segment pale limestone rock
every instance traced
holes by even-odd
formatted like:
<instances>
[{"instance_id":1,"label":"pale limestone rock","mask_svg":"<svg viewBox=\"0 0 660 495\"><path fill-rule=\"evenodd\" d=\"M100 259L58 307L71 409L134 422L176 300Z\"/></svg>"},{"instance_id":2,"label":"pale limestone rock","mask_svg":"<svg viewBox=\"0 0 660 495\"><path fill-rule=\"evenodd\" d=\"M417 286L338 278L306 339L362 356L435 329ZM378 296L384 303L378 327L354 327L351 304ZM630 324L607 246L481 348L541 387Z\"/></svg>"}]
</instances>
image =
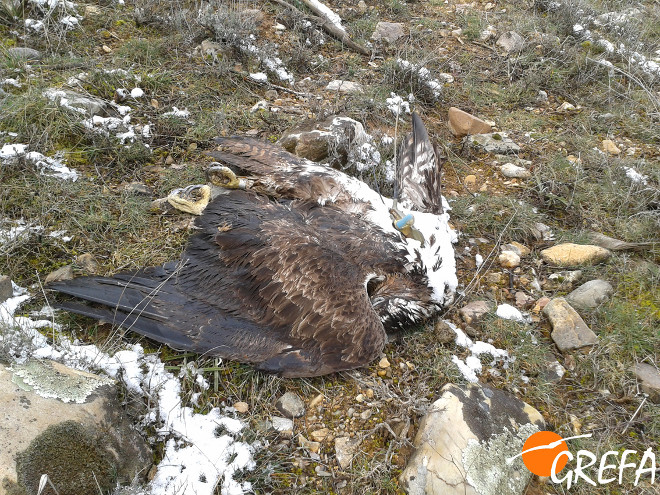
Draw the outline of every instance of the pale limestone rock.
<instances>
[{"instance_id":1,"label":"pale limestone rock","mask_svg":"<svg viewBox=\"0 0 660 495\"><path fill-rule=\"evenodd\" d=\"M561 352L572 350L591 345L595 345L598 341L596 334L590 329L575 310L567 303L565 299L560 297L553 299L544 307L543 312L549 320L553 329L551 337Z\"/></svg>"},{"instance_id":2,"label":"pale limestone rock","mask_svg":"<svg viewBox=\"0 0 660 495\"><path fill-rule=\"evenodd\" d=\"M249 405L245 402L240 401L233 404L234 409L239 413L244 414L248 412L249 410Z\"/></svg>"},{"instance_id":3,"label":"pale limestone rock","mask_svg":"<svg viewBox=\"0 0 660 495\"><path fill-rule=\"evenodd\" d=\"M297 439L300 446L306 449L311 452L316 454L319 452L321 445L318 441L311 441L304 437L303 435L299 434Z\"/></svg>"},{"instance_id":4,"label":"pale limestone rock","mask_svg":"<svg viewBox=\"0 0 660 495\"><path fill-rule=\"evenodd\" d=\"M336 459L341 469L345 469L349 467L357 451L361 441L357 438L339 437L335 439L335 451Z\"/></svg>"},{"instance_id":5,"label":"pale limestone rock","mask_svg":"<svg viewBox=\"0 0 660 495\"><path fill-rule=\"evenodd\" d=\"M363 89L362 85L358 83L350 81L338 80L333 80L326 86L326 90L331 91L336 91L340 93L362 93Z\"/></svg>"},{"instance_id":6,"label":"pale limestone rock","mask_svg":"<svg viewBox=\"0 0 660 495\"><path fill-rule=\"evenodd\" d=\"M501 172L505 177L512 178L517 178L526 179L532 176L531 172L524 167L518 166L512 163L506 163L499 168Z\"/></svg>"},{"instance_id":7,"label":"pale limestone rock","mask_svg":"<svg viewBox=\"0 0 660 495\"><path fill-rule=\"evenodd\" d=\"M84 253L76 257L76 264L84 271L89 274L96 274L98 269L98 263L96 259L92 254L88 253Z\"/></svg>"},{"instance_id":8,"label":"pale limestone rock","mask_svg":"<svg viewBox=\"0 0 660 495\"><path fill-rule=\"evenodd\" d=\"M517 153L521 151L520 146L515 143L505 132L498 132L496 133L488 133L472 135L468 137L470 144L487 152L492 153L502 154Z\"/></svg>"},{"instance_id":9,"label":"pale limestone rock","mask_svg":"<svg viewBox=\"0 0 660 495\"><path fill-rule=\"evenodd\" d=\"M469 189L474 188L476 184L476 175L470 174L471 175L467 175L464 179L465 186Z\"/></svg>"},{"instance_id":10,"label":"pale limestone rock","mask_svg":"<svg viewBox=\"0 0 660 495\"><path fill-rule=\"evenodd\" d=\"M74 278L73 269L72 265L66 265L52 272L46 277L45 282L46 284L59 281L70 280Z\"/></svg>"},{"instance_id":11,"label":"pale limestone rock","mask_svg":"<svg viewBox=\"0 0 660 495\"><path fill-rule=\"evenodd\" d=\"M620 154L620 150L612 140L608 139L602 141L602 149L607 153L612 155L616 155Z\"/></svg>"},{"instance_id":12,"label":"pale limestone rock","mask_svg":"<svg viewBox=\"0 0 660 495\"><path fill-rule=\"evenodd\" d=\"M505 244L501 247L503 251L514 251L518 256L523 257L529 255L531 251L527 246L515 241L511 241L513 242Z\"/></svg>"},{"instance_id":13,"label":"pale limestone rock","mask_svg":"<svg viewBox=\"0 0 660 495\"><path fill-rule=\"evenodd\" d=\"M498 260L501 267L508 268L515 268L519 266L521 261L520 257L517 253L513 251L505 250L499 255Z\"/></svg>"},{"instance_id":14,"label":"pale limestone rock","mask_svg":"<svg viewBox=\"0 0 660 495\"><path fill-rule=\"evenodd\" d=\"M640 382L641 388L644 393L648 394L651 401L660 405L660 371L654 366L644 363L637 363L635 366L634 371L637 378Z\"/></svg>"},{"instance_id":15,"label":"pale limestone rock","mask_svg":"<svg viewBox=\"0 0 660 495\"><path fill-rule=\"evenodd\" d=\"M438 494L449 495L504 494L522 494L531 476L519 457L510 464L506 462L508 458L520 453L524 442L530 435L544 428L544 422L538 411L516 398L502 391L475 384L463 387L450 384L443 387L441 398L435 402L421 422L414 443L416 449L400 477L400 483L410 495Z\"/></svg>"},{"instance_id":16,"label":"pale limestone rock","mask_svg":"<svg viewBox=\"0 0 660 495\"><path fill-rule=\"evenodd\" d=\"M467 135L489 133L491 130L491 126L482 120L464 111L454 107L451 107L448 112L448 124L451 131L456 137L462 137Z\"/></svg>"},{"instance_id":17,"label":"pale limestone rock","mask_svg":"<svg viewBox=\"0 0 660 495\"><path fill-rule=\"evenodd\" d=\"M566 296L566 301L572 306L578 309L584 310L593 309L609 299L614 291L612 286L608 281L596 279L585 283Z\"/></svg>"},{"instance_id":18,"label":"pale limestone rock","mask_svg":"<svg viewBox=\"0 0 660 495\"><path fill-rule=\"evenodd\" d=\"M24 60L39 60L43 58L43 54L39 51L31 48L25 47L13 47L8 49L7 50L7 55L14 58Z\"/></svg>"},{"instance_id":19,"label":"pale limestone rock","mask_svg":"<svg viewBox=\"0 0 660 495\"><path fill-rule=\"evenodd\" d=\"M310 432L310 436L314 442L322 442L327 438L330 433L330 430L325 427L320 429Z\"/></svg>"},{"instance_id":20,"label":"pale limestone rock","mask_svg":"<svg viewBox=\"0 0 660 495\"><path fill-rule=\"evenodd\" d=\"M541 251L540 254L543 260L550 264L557 266L574 266L591 264L595 264L606 260L611 256L611 252L604 248L593 245L582 245L571 243L563 243Z\"/></svg>"},{"instance_id":21,"label":"pale limestone rock","mask_svg":"<svg viewBox=\"0 0 660 495\"><path fill-rule=\"evenodd\" d=\"M382 21L377 23L375 30L371 37L372 40L377 41L384 41L389 43L393 43L405 35L404 23L398 23L384 22Z\"/></svg>"}]
</instances>

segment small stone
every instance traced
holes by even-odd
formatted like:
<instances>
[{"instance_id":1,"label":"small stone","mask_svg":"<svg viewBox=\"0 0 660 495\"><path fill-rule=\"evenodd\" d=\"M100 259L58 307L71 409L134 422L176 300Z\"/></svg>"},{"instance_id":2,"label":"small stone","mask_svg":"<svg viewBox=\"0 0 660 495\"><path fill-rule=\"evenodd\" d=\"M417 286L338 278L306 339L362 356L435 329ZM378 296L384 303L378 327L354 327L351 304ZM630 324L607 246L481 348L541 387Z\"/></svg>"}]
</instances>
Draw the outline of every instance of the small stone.
<instances>
[{"instance_id":1,"label":"small stone","mask_svg":"<svg viewBox=\"0 0 660 495\"><path fill-rule=\"evenodd\" d=\"M541 251L540 254L543 260L550 264L557 266L573 266L591 264L595 264L604 261L610 257L612 253L608 250L594 245L581 245L570 243L563 243Z\"/></svg>"},{"instance_id":2,"label":"small stone","mask_svg":"<svg viewBox=\"0 0 660 495\"><path fill-rule=\"evenodd\" d=\"M128 194L136 195L151 196L153 191L148 186L143 183L139 182L132 182L125 185L120 189Z\"/></svg>"},{"instance_id":3,"label":"small stone","mask_svg":"<svg viewBox=\"0 0 660 495\"><path fill-rule=\"evenodd\" d=\"M373 389L369 388L365 390L364 394L366 397L366 398L370 400L373 399L375 394Z\"/></svg>"},{"instance_id":4,"label":"small stone","mask_svg":"<svg viewBox=\"0 0 660 495\"><path fill-rule=\"evenodd\" d=\"M435 341L440 344L446 344L455 341L456 334L450 326L443 320L437 320L434 326L434 331Z\"/></svg>"},{"instance_id":5,"label":"small stone","mask_svg":"<svg viewBox=\"0 0 660 495\"><path fill-rule=\"evenodd\" d=\"M515 303L518 308L522 308L524 309L529 307L534 302L534 298L526 293L522 291L517 291L515 294Z\"/></svg>"},{"instance_id":6,"label":"small stone","mask_svg":"<svg viewBox=\"0 0 660 495\"><path fill-rule=\"evenodd\" d=\"M518 256L522 257L526 256L530 254L531 250L519 242L513 241L513 242L505 244L501 247L503 251L512 251L519 255Z\"/></svg>"},{"instance_id":7,"label":"small stone","mask_svg":"<svg viewBox=\"0 0 660 495\"><path fill-rule=\"evenodd\" d=\"M472 174L468 175L464 178L464 180L465 186L469 189L473 188L476 184L476 176Z\"/></svg>"},{"instance_id":8,"label":"small stone","mask_svg":"<svg viewBox=\"0 0 660 495\"><path fill-rule=\"evenodd\" d=\"M336 459L341 469L345 469L349 467L360 443L359 439L355 438L352 439L348 437L339 437L335 439L335 451Z\"/></svg>"},{"instance_id":9,"label":"small stone","mask_svg":"<svg viewBox=\"0 0 660 495\"><path fill-rule=\"evenodd\" d=\"M523 167L518 166L511 163L506 163L500 167L500 171L505 177L512 178L517 178L526 179L531 177L532 175L530 171Z\"/></svg>"},{"instance_id":10,"label":"small stone","mask_svg":"<svg viewBox=\"0 0 660 495\"><path fill-rule=\"evenodd\" d=\"M521 149L507 134L503 132L491 133L471 135L465 139L469 139L469 143L478 148L482 148L485 152L504 154L519 153Z\"/></svg>"},{"instance_id":11,"label":"small stone","mask_svg":"<svg viewBox=\"0 0 660 495\"><path fill-rule=\"evenodd\" d=\"M548 102L548 95L546 91L540 90L539 89L536 100L539 103L544 103Z\"/></svg>"},{"instance_id":12,"label":"small stone","mask_svg":"<svg viewBox=\"0 0 660 495\"><path fill-rule=\"evenodd\" d=\"M368 8L368 7L364 0L361 0L358 2L357 9L360 14L363 14L367 12Z\"/></svg>"},{"instance_id":13,"label":"small stone","mask_svg":"<svg viewBox=\"0 0 660 495\"><path fill-rule=\"evenodd\" d=\"M58 269L52 272L46 277L45 282L47 284L54 282L61 281L70 280L74 278L73 267L69 264Z\"/></svg>"},{"instance_id":14,"label":"small stone","mask_svg":"<svg viewBox=\"0 0 660 495\"><path fill-rule=\"evenodd\" d=\"M576 110L575 106L568 102L564 102L557 108L557 112L564 113L565 113Z\"/></svg>"},{"instance_id":15,"label":"small stone","mask_svg":"<svg viewBox=\"0 0 660 495\"><path fill-rule=\"evenodd\" d=\"M386 368L390 367L390 363L386 356L379 361L378 366L381 368Z\"/></svg>"},{"instance_id":16,"label":"small stone","mask_svg":"<svg viewBox=\"0 0 660 495\"><path fill-rule=\"evenodd\" d=\"M23 60L39 60L43 58L43 54L39 51L31 48L25 47L12 47L7 50L7 55L13 58Z\"/></svg>"},{"instance_id":17,"label":"small stone","mask_svg":"<svg viewBox=\"0 0 660 495\"><path fill-rule=\"evenodd\" d=\"M272 428L277 431L284 434L292 435L293 433L294 424L292 419L275 416L271 418Z\"/></svg>"},{"instance_id":18,"label":"small stone","mask_svg":"<svg viewBox=\"0 0 660 495\"><path fill-rule=\"evenodd\" d=\"M459 310L459 313L464 321L469 325L480 321L483 317L486 314L494 308L494 304L489 301L479 300L468 303Z\"/></svg>"},{"instance_id":19,"label":"small stone","mask_svg":"<svg viewBox=\"0 0 660 495\"><path fill-rule=\"evenodd\" d=\"M88 253L84 253L76 257L76 264L85 272L92 275L97 273L98 267L98 263L96 259L92 254Z\"/></svg>"},{"instance_id":20,"label":"small stone","mask_svg":"<svg viewBox=\"0 0 660 495\"><path fill-rule=\"evenodd\" d=\"M554 273L549 275L548 279L554 281L559 282L561 286L570 286L579 280L582 276L582 270L573 270L571 271L562 271Z\"/></svg>"},{"instance_id":21,"label":"small stone","mask_svg":"<svg viewBox=\"0 0 660 495\"><path fill-rule=\"evenodd\" d=\"M372 415L372 411L371 409L367 409L360 414L360 418L365 421L369 419Z\"/></svg>"},{"instance_id":22,"label":"small stone","mask_svg":"<svg viewBox=\"0 0 660 495\"><path fill-rule=\"evenodd\" d=\"M505 268L514 268L520 265L521 260L519 255L513 251L504 251L498 256L498 261L501 266Z\"/></svg>"},{"instance_id":23,"label":"small stone","mask_svg":"<svg viewBox=\"0 0 660 495\"><path fill-rule=\"evenodd\" d=\"M375 30L371 37L372 40L377 41L384 41L388 43L393 43L405 35L404 24L399 23L383 22L382 21L377 23Z\"/></svg>"},{"instance_id":24,"label":"small stone","mask_svg":"<svg viewBox=\"0 0 660 495\"><path fill-rule=\"evenodd\" d=\"M313 398L309 403L309 408L311 409L320 405L321 405L324 399L324 395L323 394L319 394Z\"/></svg>"},{"instance_id":25,"label":"small stone","mask_svg":"<svg viewBox=\"0 0 660 495\"><path fill-rule=\"evenodd\" d=\"M593 309L597 307L610 298L614 291L612 286L608 281L596 279L585 283L566 296L566 301L572 306L578 309L584 310Z\"/></svg>"},{"instance_id":26,"label":"small stone","mask_svg":"<svg viewBox=\"0 0 660 495\"><path fill-rule=\"evenodd\" d=\"M499 39L497 40L496 45L504 50L508 54L514 52L521 52L525 45L525 41L523 37L514 31L510 31L501 35Z\"/></svg>"},{"instance_id":27,"label":"small stone","mask_svg":"<svg viewBox=\"0 0 660 495\"><path fill-rule=\"evenodd\" d=\"M11 280L8 276L4 275L0 275L0 304L1 304L13 296L13 288Z\"/></svg>"},{"instance_id":28,"label":"small stone","mask_svg":"<svg viewBox=\"0 0 660 495\"><path fill-rule=\"evenodd\" d=\"M536 314L540 313L543 309L551 300L551 299L545 296L543 296L537 300L534 306L531 311Z\"/></svg>"},{"instance_id":29,"label":"small stone","mask_svg":"<svg viewBox=\"0 0 660 495\"><path fill-rule=\"evenodd\" d=\"M265 91L264 97L269 100L274 100L278 98L278 94L276 90L272 89Z\"/></svg>"},{"instance_id":30,"label":"small stone","mask_svg":"<svg viewBox=\"0 0 660 495\"><path fill-rule=\"evenodd\" d=\"M654 366L644 363L637 363L634 368L635 375L640 382L640 385L643 392L649 395L649 400L660 405L660 371Z\"/></svg>"},{"instance_id":31,"label":"small stone","mask_svg":"<svg viewBox=\"0 0 660 495\"><path fill-rule=\"evenodd\" d=\"M340 93L362 93L363 89L362 85L358 83L350 81L337 80L333 80L326 86L326 90L331 91L336 91Z\"/></svg>"},{"instance_id":32,"label":"small stone","mask_svg":"<svg viewBox=\"0 0 660 495\"><path fill-rule=\"evenodd\" d=\"M598 338L594 332L590 329L575 310L567 303L565 299L560 297L551 300L544 308L543 312L550 322L553 329L551 337L561 352L577 349L585 346L594 345L598 342Z\"/></svg>"},{"instance_id":33,"label":"small stone","mask_svg":"<svg viewBox=\"0 0 660 495\"><path fill-rule=\"evenodd\" d=\"M607 139L602 141L602 149L607 153L612 155L616 155L620 154L620 150L615 144L612 140Z\"/></svg>"},{"instance_id":34,"label":"small stone","mask_svg":"<svg viewBox=\"0 0 660 495\"><path fill-rule=\"evenodd\" d=\"M328 436L330 432L331 431L327 428L323 428L310 432L310 437L316 442L323 442Z\"/></svg>"},{"instance_id":35,"label":"small stone","mask_svg":"<svg viewBox=\"0 0 660 495\"><path fill-rule=\"evenodd\" d=\"M249 410L249 405L245 402L240 401L242 402L237 402L233 404L234 409L239 413L244 414L248 412Z\"/></svg>"},{"instance_id":36,"label":"small stone","mask_svg":"<svg viewBox=\"0 0 660 495\"><path fill-rule=\"evenodd\" d=\"M296 393L290 392L286 392L275 404L276 408L285 416L289 418L295 418L303 416L305 412L305 407L301 399Z\"/></svg>"},{"instance_id":37,"label":"small stone","mask_svg":"<svg viewBox=\"0 0 660 495\"><path fill-rule=\"evenodd\" d=\"M386 377L387 375L387 371L385 370L379 370L377 373L378 376L381 377Z\"/></svg>"},{"instance_id":38,"label":"small stone","mask_svg":"<svg viewBox=\"0 0 660 495\"><path fill-rule=\"evenodd\" d=\"M489 25L482 31L481 31L479 39L483 42L486 42L497 36L497 31L495 27L491 25Z\"/></svg>"},{"instance_id":39,"label":"small stone","mask_svg":"<svg viewBox=\"0 0 660 495\"><path fill-rule=\"evenodd\" d=\"M491 130L491 126L482 120L464 111L454 107L450 107L448 114L448 124L451 131L456 137L462 137L467 135L489 133Z\"/></svg>"},{"instance_id":40,"label":"small stone","mask_svg":"<svg viewBox=\"0 0 660 495\"><path fill-rule=\"evenodd\" d=\"M318 453L320 449L321 445L318 441L311 441L305 438L303 435L299 434L297 439L300 446L308 450L313 453Z\"/></svg>"},{"instance_id":41,"label":"small stone","mask_svg":"<svg viewBox=\"0 0 660 495\"><path fill-rule=\"evenodd\" d=\"M112 49L108 46L106 45L102 45L102 49L104 53L108 54L112 53Z\"/></svg>"}]
</instances>

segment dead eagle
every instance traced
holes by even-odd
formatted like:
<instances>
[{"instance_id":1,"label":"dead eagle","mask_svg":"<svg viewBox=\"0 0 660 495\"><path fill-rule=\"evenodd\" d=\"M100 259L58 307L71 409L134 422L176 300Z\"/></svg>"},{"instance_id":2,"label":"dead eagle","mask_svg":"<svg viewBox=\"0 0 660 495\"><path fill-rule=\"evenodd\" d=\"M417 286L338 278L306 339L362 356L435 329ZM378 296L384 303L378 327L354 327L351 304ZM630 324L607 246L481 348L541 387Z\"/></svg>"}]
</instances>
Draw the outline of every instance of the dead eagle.
<instances>
[{"instance_id":1,"label":"dead eagle","mask_svg":"<svg viewBox=\"0 0 660 495\"><path fill-rule=\"evenodd\" d=\"M197 233L192 235L179 261L108 277L84 277L50 284L49 288L98 305L65 300L56 307L111 322L178 349L251 363L258 369L292 377L314 376L365 366L380 355L387 335L425 320L451 299L456 285L453 234L448 225L448 214L443 212L438 159L420 118L414 113L411 132L403 142L397 172L398 202L381 196L364 183L337 170L295 156L276 146L247 138L217 138L218 150L210 154L224 166L211 167L224 187L196 220ZM208 185L204 191L202 201L208 201ZM180 205L180 194L169 199ZM238 180L231 169L247 177Z\"/></svg>"}]
</instances>

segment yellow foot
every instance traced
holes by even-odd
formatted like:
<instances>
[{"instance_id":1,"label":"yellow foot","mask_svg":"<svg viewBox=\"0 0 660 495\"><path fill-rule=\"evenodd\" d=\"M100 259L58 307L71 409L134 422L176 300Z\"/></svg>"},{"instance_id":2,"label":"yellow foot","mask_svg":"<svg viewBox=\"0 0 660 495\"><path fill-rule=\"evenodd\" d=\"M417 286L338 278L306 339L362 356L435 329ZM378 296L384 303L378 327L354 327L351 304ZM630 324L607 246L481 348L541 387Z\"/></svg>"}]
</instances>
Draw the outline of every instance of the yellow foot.
<instances>
[{"instance_id":1,"label":"yellow foot","mask_svg":"<svg viewBox=\"0 0 660 495\"><path fill-rule=\"evenodd\" d=\"M211 188L207 185L192 185L184 188L176 189L169 194L167 198L168 203L178 210L196 215L201 215L203 211L209 203L211 195Z\"/></svg>"},{"instance_id":2,"label":"yellow foot","mask_svg":"<svg viewBox=\"0 0 660 495\"><path fill-rule=\"evenodd\" d=\"M210 167L206 172L207 179L214 185L229 189L245 189L249 186L247 178L237 177L231 169L217 162L213 162Z\"/></svg>"}]
</instances>

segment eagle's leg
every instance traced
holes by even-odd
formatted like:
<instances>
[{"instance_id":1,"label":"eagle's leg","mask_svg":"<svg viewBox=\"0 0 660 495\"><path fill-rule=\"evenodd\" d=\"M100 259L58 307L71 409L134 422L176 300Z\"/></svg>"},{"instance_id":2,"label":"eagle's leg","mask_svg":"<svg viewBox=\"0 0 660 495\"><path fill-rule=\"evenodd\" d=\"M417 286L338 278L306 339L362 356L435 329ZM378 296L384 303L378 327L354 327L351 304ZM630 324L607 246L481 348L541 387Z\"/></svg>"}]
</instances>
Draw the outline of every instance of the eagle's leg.
<instances>
[{"instance_id":1,"label":"eagle's leg","mask_svg":"<svg viewBox=\"0 0 660 495\"><path fill-rule=\"evenodd\" d=\"M175 189L168 195L167 200L170 205L179 210L196 215L200 215L209 203L211 196L211 188L207 185L191 185L184 188Z\"/></svg>"},{"instance_id":2,"label":"eagle's leg","mask_svg":"<svg viewBox=\"0 0 660 495\"><path fill-rule=\"evenodd\" d=\"M235 173L228 167L224 166L217 162L213 162L206 172L207 180L214 185L229 189L246 189L249 185L248 180L243 177L237 177Z\"/></svg>"},{"instance_id":3,"label":"eagle's leg","mask_svg":"<svg viewBox=\"0 0 660 495\"><path fill-rule=\"evenodd\" d=\"M425 240L423 235L419 230L414 227L414 216L410 214L403 215L395 206L390 211L391 219L392 217L394 227L406 237L420 241L422 248L425 244Z\"/></svg>"}]
</instances>

